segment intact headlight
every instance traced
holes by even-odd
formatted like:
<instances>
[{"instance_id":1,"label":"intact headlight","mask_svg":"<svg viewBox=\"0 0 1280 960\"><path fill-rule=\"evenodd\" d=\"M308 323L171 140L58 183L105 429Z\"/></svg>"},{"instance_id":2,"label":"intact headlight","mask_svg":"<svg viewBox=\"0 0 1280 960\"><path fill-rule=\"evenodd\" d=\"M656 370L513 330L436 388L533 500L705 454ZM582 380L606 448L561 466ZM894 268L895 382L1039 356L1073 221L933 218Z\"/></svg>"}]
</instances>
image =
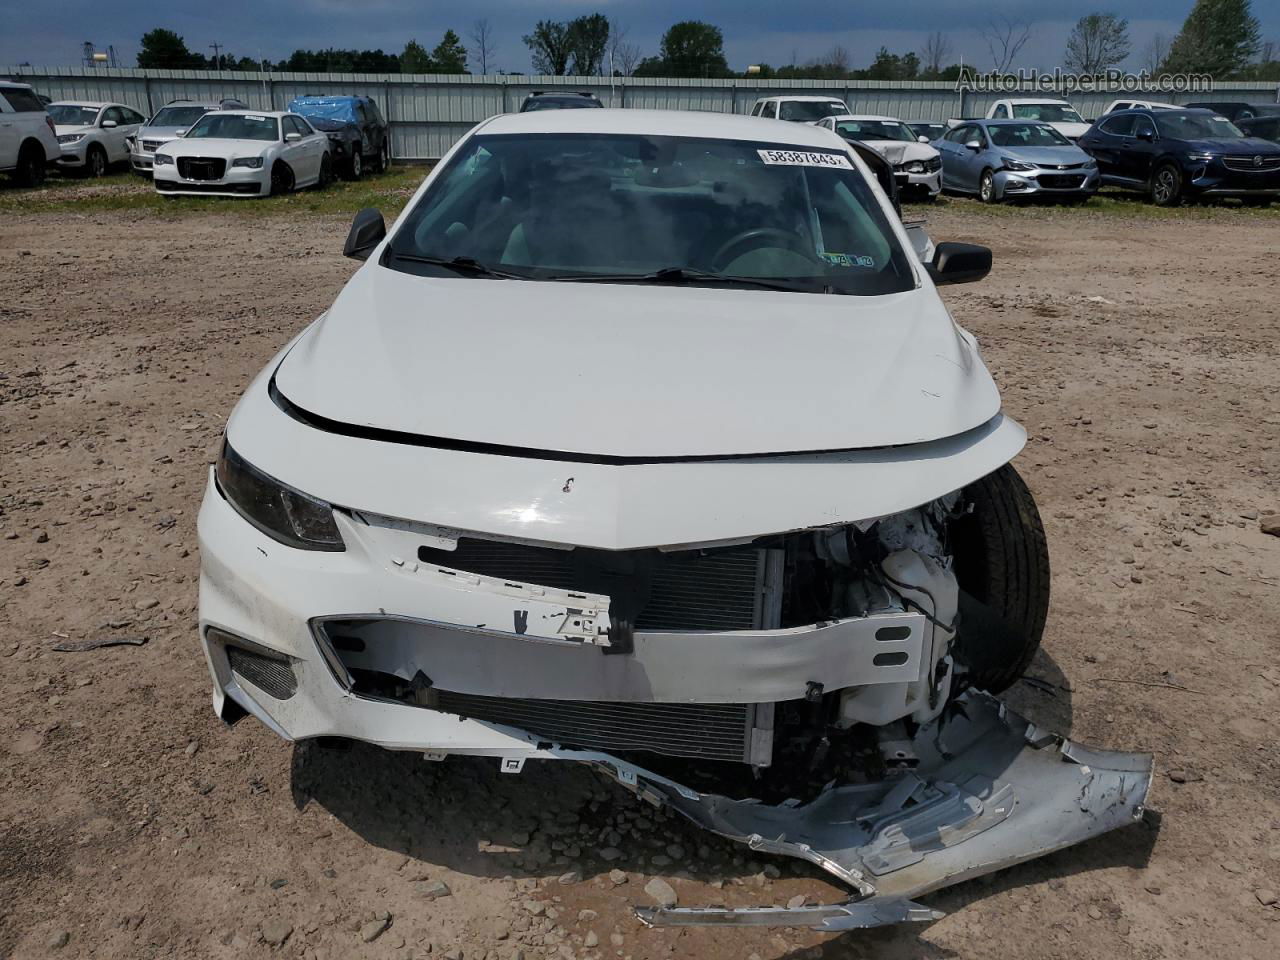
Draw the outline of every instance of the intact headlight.
<instances>
[{"instance_id":1,"label":"intact headlight","mask_svg":"<svg viewBox=\"0 0 1280 960\"><path fill-rule=\"evenodd\" d=\"M63 144L77 143L84 138L85 134L80 133L78 134L74 134L60 135L57 137L58 143Z\"/></svg>"},{"instance_id":2,"label":"intact headlight","mask_svg":"<svg viewBox=\"0 0 1280 960\"><path fill-rule=\"evenodd\" d=\"M160 153L156 153L154 156L153 163L155 166L172 165L174 161L171 155Z\"/></svg>"},{"instance_id":3,"label":"intact headlight","mask_svg":"<svg viewBox=\"0 0 1280 960\"><path fill-rule=\"evenodd\" d=\"M1093 169L1097 167L1097 162L1095 158L1090 158L1084 162L1083 167L1086 169Z\"/></svg>"},{"instance_id":4,"label":"intact headlight","mask_svg":"<svg viewBox=\"0 0 1280 960\"><path fill-rule=\"evenodd\" d=\"M1002 159L1004 167L1009 170L1020 171L1028 171L1036 169L1035 165L1031 163L1012 158L1007 157Z\"/></svg>"},{"instance_id":5,"label":"intact headlight","mask_svg":"<svg viewBox=\"0 0 1280 960\"><path fill-rule=\"evenodd\" d=\"M242 167L252 169L260 169L264 162L262 157L244 157L233 159L231 163L231 167Z\"/></svg>"},{"instance_id":6,"label":"intact headlight","mask_svg":"<svg viewBox=\"0 0 1280 960\"><path fill-rule=\"evenodd\" d=\"M288 546L303 549L325 551L343 551L345 546L334 520L332 505L292 489L252 466L235 452L224 438L216 469L217 483L223 494L240 515L264 534Z\"/></svg>"}]
</instances>

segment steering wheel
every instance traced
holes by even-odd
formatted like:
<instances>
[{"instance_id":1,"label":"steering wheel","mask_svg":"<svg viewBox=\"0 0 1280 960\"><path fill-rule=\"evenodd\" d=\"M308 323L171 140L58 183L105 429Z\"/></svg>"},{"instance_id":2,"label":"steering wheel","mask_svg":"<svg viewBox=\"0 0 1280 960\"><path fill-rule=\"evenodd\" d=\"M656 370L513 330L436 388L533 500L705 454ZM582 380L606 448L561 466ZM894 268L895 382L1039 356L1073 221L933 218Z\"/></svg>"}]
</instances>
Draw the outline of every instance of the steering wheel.
<instances>
[{"instance_id":1,"label":"steering wheel","mask_svg":"<svg viewBox=\"0 0 1280 960\"><path fill-rule=\"evenodd\" d=\"M751 249L764 246L780 246L815 262L812 251L806 249L803 240L798 234L778 228L768 227L745 229L727 240L717 250L709 262L716 268L729 259L728 254L735 252L738 247L747 247Z\"/></svg>"}]
</instances>

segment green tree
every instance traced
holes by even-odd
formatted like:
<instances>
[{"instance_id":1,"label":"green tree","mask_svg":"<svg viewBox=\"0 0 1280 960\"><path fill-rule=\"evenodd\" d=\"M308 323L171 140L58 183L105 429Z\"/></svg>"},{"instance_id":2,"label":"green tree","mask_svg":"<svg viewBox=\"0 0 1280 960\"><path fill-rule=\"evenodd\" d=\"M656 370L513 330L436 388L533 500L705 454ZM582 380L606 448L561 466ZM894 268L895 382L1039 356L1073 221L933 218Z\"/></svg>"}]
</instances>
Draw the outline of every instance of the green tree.
<instances>
[{"instance_id":1,"label":"green tree","mask_svg":"<svg viewBox=\"0 0 1280 960\"><path fill-rule=\"evenodd\" d=\"M523 41L530 48L532 65L537 74L560 76L566 74L573 53L568 24L554 21L539 21L531 34L523 36Z\"/></svg>"},{"instance_id":2,"label":"green tree","mask_svg":"<svg viewBox=\"0 0 1280 960\"><path fill-rule=\"evenodd\" d=\"M728 77L730 73L723 49L723 35L719 27L700 21L683 21L672 26L665 32L660 45L662 65L667 75L674 77L711 78ZM638 67L636 75L642 75ZM643 61L641 67L650 61Z\"/></svg>"},{"instance_id":3,"label":"green tree","mask_svg":"<svg viewBox=\"0 0 1280 960\"><path fill-rule=\"evenodd\" d=\"M400 72L411 74L420 74L433 72L433 63L425 48L415 39L410 39L399 58Z\"/></svg>"},{"instance_id":4,"label":"green tree","mask_svg":"<svg viewBox=\"0 0 1280 960\"><path fill-rule=\"evenodd\" d=\"M911 52L901 55L890 53L883 45L878 51L872 64L866 70L856 71L856 78L874 80L915 80L920 72L920 61L917 53Z\"/></svg>"},{"instance_id":5,"label":"green tree","mask_svg":"<svg viewBox=\"0 0 1280 960\"><path fill-rule=\"evenodd\" d=\"M458 36L452 29L447 29L441 41L432 52L433 72L449 74L463 74L468 72L466 69L467 53Z\"/></svg>"},{"instance_id":6,"label":"green tree","mask_svg":"<svg viewBox=\"0 0 1280 960\"><path fill-rule=\"evenodd\" d=\"M144 34L141 39L137 62L139 68L176 69L201 69L208 65L204 57L189 50L186 45L183 37L168 29L156 28Z\"/></svg>"},{"instance_id":7,"label":"green tree","mask_svg":"<svg viewBox=\"0 0 1280 960\"><path fill-rule=\"evenodd\" d=\"M1243 71L1250 63L1259 48L1260 31L1259 22L1252 14L1250 0L1197 0L1170 48L1169 54L1161 69L1169 73L1206 73L1217 79L1226 79Z\"/></svg>"},{"instance_id":8,"label":"green tree","mask_svg":"<svg viewBox=\"0 0 1280 960\"><path fill-rule=\"evenodd\" d=\"M592 76L600 74L610 35L610 25L608 19L600 13L581 16L569 22L567 26L567 37L573 60L572 72L577 75Z\"/></svg>"},{"instance_id":9,"label":"green tree","mask_svg":"<svg viewBox=\"0 0 1280 960\"><path fill-rule=\"evenodd\" d=\"M1128 58L1131 44L1128 34L1128 20L1111 13L1093 13L1082 17L1077 21L1068 38L1064 58L1064 66L1068 71L1085 76L1097 76Z\"/></svg>"}]
</instances>

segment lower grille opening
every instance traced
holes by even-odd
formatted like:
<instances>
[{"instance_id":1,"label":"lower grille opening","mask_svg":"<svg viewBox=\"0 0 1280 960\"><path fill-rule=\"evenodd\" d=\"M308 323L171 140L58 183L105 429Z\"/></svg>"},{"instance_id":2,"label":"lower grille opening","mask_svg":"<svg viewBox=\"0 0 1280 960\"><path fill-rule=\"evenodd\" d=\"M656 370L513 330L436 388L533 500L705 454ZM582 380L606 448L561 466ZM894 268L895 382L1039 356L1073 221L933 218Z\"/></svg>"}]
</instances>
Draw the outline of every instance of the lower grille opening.
<instances>
[{"instance_id":1,"label":"lower grille opening","mask_svg":"<svg viewBox=\"0 0 1280 960\"><path fill-rule=\"evenodd\" d=\"M297 680L288 661L267 656L260 653L233 646L226 646L226 652L232 672L277 700L288 700L295 694L297 687Z\"/></svg>"},{"instance_id":2,"label":"lower grille opening","mask_svg":"<svg viewBox=\"0 0 1280 960\"><path fill-rule=\"evenodd\" d=\"M222 158L188 157L178 157L176 163L178 172L183 178L197 180L219 180L224 176L226 168L226 160Z\"/></svg>"}]
</instances>

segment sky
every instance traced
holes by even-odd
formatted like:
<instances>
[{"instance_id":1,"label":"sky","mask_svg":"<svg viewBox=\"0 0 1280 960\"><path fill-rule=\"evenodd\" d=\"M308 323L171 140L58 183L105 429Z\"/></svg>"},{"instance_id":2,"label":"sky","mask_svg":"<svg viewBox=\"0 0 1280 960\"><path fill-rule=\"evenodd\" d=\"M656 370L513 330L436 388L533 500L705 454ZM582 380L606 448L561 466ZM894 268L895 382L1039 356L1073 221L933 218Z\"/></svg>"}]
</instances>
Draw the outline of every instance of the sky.
<instances>
[{"instance_id":1,"label":"sky","mask_svg":"<svg viewBox=\"0 0 1280 960\"><path fill-rule=\"evenodd\" d=\"M113 45L124 66L134 66L141 34L156 26L168 27L184 37L189 48L209 55L211 43L221 43L224 53L280 60L297 48L380 48L397 54L412 37L431 49L446 29L453 28L467 45L474 20L487 17L493 29L496 68L531 73L528 51L521 39L539 19L564 20L599 11L627 30L627 40L645 55L656 54L662 33L672 23L687 19L705 20L722 28L728 62L736 71L763 61L777 66L817 58L838 44L848 51L852 67L867 66L881 45L895 52L918 51L931 31L946 33L954 52L952 59L985 68L992 64L981 28L994 16L1029 22L1032 33L1016 65L1051 69L1060 65L1066 38L1077 17L1102 9L1129 18L1133 52L1125 67L1139 69L1142 51L1156 34L1173 37L1194 0L1060 0L1051 4L1029 0L988 0L979 4L939 0L892 0L882 3L729 0L469 0L465 4L452 0L172 0L160 4L149 0L52 0L36 5L27 0L0 0L0 66L30 63L39 66L78 65L83 41L90 40L101 50ZM1280 3L1254 1L1254 15L1261 19L1263 39L1280 40Z\"/></svg>"}]
</instances>

